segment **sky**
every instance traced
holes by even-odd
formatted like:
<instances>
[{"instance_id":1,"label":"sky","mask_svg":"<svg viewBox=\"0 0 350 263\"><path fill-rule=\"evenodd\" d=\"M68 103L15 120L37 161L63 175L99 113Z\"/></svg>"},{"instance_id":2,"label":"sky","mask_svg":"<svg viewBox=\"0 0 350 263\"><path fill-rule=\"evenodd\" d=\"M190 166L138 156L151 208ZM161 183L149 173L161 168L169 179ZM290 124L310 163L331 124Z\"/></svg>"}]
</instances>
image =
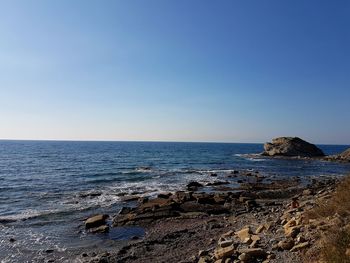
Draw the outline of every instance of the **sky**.
<instances>
[{"instance_id":1,"label":"sky","mask_svg":"<svg viewBox=\"0 0 350 263\"><path fill-rule=\"evenodd\" d=\"M110 0L98 1L0 0L0 139L108 140L244 142L265 142L276 136L298 136L315 143L336 144L350 144L350 1L298 0L246 0L242 1L224 0L218 1L196 0Z\"/></svg>"}]
</instances>

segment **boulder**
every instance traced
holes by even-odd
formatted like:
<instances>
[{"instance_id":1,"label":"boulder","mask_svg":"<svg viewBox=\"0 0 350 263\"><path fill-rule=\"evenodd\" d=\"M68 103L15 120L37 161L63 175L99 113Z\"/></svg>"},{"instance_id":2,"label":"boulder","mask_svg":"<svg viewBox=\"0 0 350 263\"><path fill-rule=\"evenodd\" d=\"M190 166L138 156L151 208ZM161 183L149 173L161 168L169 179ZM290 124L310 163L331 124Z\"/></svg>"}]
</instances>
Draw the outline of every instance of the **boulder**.
<instances>
[{"instance_id":1,"label":"boulder","mask_svg":"<svg viewBox=\"0 0 350 263\"><path fill-rule=\"evenodd\" d=\"M203 256L199 258L198 263L205 263L212 262L209 256Z\"/></svg>"},{"instance_id":2,"label":"boulder","mask_svg":"<svg viewBox=\"0 0 350 263\"><path fill-rule=\"evenodd\" d=\"M251 261L251 257L245 253L241 253L243 254L240 254L238 258L239 260L239 262L247 262Z\"/></svg>"},{"instance_id":3,"label":"boulder","mask_svg":"<svg viewBox=\"0 0 350 263\"><path fill-rule=\"evenodd\" d=\"M285 236L288 237L294 238L299 234L301 226L295 226L291 227L285 228Z\"/></svg>"},{"instance_id":4,"label":"boulder","mask_svg":"<svg viewBox=\"0 0 350 263\"><path fill-rule=\"evenodd\" d=\"M255 233L258 234L265 230L265 226L263 225L259 225L256 230Z\"/></svg>"},{"instance_id":5,"label":"boulder","mask_svg":"<svg viewBox=\"0 0 350 263\"><path fill-rule=\"evenodd\" d=\"M214 199L214 195L206 193L195 193L194 192L193 197L199 204L214 204L216 203Z\"/></svg>"},{"instance_id":6,"label":"boulder","mask_svg":"<svg viewBox=\"0 0 350 263\"><path fill-rule=\"evenodd\" d=\"M187 213L190 212L203 212L209 214L225 214L230 213L230 210L229 209L224 207L223 205L201 204L195 201L188 201L190 202L186 202L180 205L180 211L183 212Z\"/></svg>"},{"instance_id":7,"label":"boulder","mask_svg":"<svg viewBox=\"0 0 350 263\"><path fill-rule=\"evenodd\" d=\"M260 240L261 240L259 236L257 235L252 235L251 237L252 243L250 245L251 248L255 248Z\"/></svg>"},{"instance_id":8,"label":"boulder","mask_svg":"<svg viewBox=\"0 0 350 263\"><path fill-rule=\"evenodd\" d=\"M219 193L217 193L214 195L214 199L215 203L221 204L225 204L226 201L230 201L232 199L230 199L228 194L227 193L223 194Z\"/></svg>"},{"instance_id":9,"label":"boulder","mask_svg":"<svg viewBox=\"0 0 350 263\"><path fill-rule=\"evenodd\" d=\"M160 195L159 193L157 197L160 198L167 199L173 194L169 193L160 193Z\"/></svg>"},{"instance_id":10,"label":"boulder","mask_svg":"<svg viewBox=\"0 0 350 263\"><path fill-rule=\"evenodd\" d=\"M201 257L209 255L208 254L208 250L201 250L198 252L198 256Z\"/></svg>"},{"instance_id":11,"label":"boulder","mask_svg":"<svg viewBox=\"0 0 350 263\"><path fill-rule=\"evenodd\" d=\"M173 200L169 199L159 198L153 198L155 199L151 199L142 204L141 203L137 209L143 211L149 210L149 209L153 210L160 207L171 206L176 206L176 204Z\"/></svg>"},{"instance_id":12,"label":"boulder","mask_svg":"<svg viewBox=\"0 0 350 263\"><path fill-rule=\"evenodd\" d=\"M191 192L178 191L172 196L171 197L175 202L179 203L183 203L187 201L193 201L194 199Z\"/></svg>"},{"instance_id":13,"label":"boulder","mask_svg":"<svg viewBox=\"0 0 350 263\"><path fill-rule=\"evenodd\" d=\"M293 248L294 244L294 240L292 239L287 239L283 240L278 243L278 247L282 250L289 250Z\"/></svg>"},{"instance_id":14,"label":"boulder","mask_svg":"<svg viewBox=\"0 0 350 263\"><path fill-rule=\"evenodd\" d=\"M218 244L221 248L224 248L232 245L233 244L233 240L221 240L223 241L219 241Z\"/></svg>"},{"instance_id":15,"label":"boulder","mask_svg":"<svg viewBox=\"0 0 350 263\"><path fill-rule=\"evenodd\" d=\"M196 191L199 187L203 187L203 186L202 184L198 182L192 181L193 182L189 182L187 185L187 190L192 191Z\"/></svg>"},{"instance_id":16,"label":"boulder","mask_svg":"<svg viewBox=\"0 0 350 263\"><path fill-rule=\"evenodd\" d=\"M264 143L264 151L261 155L270 156L285 156L292 157L290 156L311 157L319 157L324 156L323 151L313 144L307 142L297 137L281 137L273 139L271 143Z\"/></svg>"},{"instance_id":17,"label":"boulder","mask_svg":"<svg viewBox=\"0 0 350 263\"><path fill-rule=\"evenodd\" d=\"M99 214L101 215L96 215L87 219L85 223L85 226L87 229L97 227L105 224L106 223L106 219L110 216L106 215Z\"/></svg>"},{"instance_id":18,"label":"boulder","mask_svg":"<svg viewBox=\"0 0 350 263\"><path fill-rule=\"evenodd\" d=\"M310 189L305 189L304 191L303 189L302 195L305 196L309 196L313 194L312 190Z\"/></svg>"},{"instance_id":19,"label":"boulder","mask_svg":"<svg viewBox=\"0 0 350 263\"><path fill-rule=\"evenodd\" d=\"M235 247L232 245L230 245L230 246L222 248L218 248L214 251L214 255L216 259L219 259L231 256L235 253Z\"/></svg>"},{"instance_id":20,"label":"boulder","mask_svg":"<svg viewBox=\"0 0 350 263\"><path fill-rule=\"evenodd\" d=\"M284 227L285 235L286 237L290 237L294 238L299 234L301 226L301 225L296 224L299 223L294 219L296 218L292 218L282 227Z\"/></svg>"},{"instance_id":21,"label":"boulder","mask_svg":"<svg viewBox=\"0 0 350 263\"><path fill-rule=\"evenodd\" d=\"M241 254L245 254L247 258L251 259L254 258L258 258L263 259L267 257L267 254L263 249L259 248L251 248L247 249L240 249L239 252Z\"/></svg>"},{"instance_id":22,"label":"boulder","mask_svg":"<svg viewBox=\"0 0 350 263\"><path fill-rule=\"evenodd\" d=\"M109 226L105 225L101 225L101 226L93 228L92 227L89 231L92 233L105 233L109 232Z\"/></svg>"},{"instance_id":23,"label":"boulder","mask_svg":"<svg viewBox=\"0 0 350 263\"><path fill-rule=\"evenodd\" d=\"M248 239L250 239L252 233L250 227L246 227L240 230L241 231L236 232L236 234L240 239L243 242L247 240Z\"/></svg>"}]
</instances>

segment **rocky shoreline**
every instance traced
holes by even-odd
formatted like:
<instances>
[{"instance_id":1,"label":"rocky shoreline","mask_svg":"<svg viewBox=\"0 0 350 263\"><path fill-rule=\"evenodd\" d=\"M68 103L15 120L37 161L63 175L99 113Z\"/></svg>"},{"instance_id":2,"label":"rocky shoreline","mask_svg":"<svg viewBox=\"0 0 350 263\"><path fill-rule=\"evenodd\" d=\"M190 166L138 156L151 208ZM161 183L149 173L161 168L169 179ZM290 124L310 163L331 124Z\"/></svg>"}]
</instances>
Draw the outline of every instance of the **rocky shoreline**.
<instances>
[{"instance_id":1,"label":"rocky shoreline","mask_svg":"<svg viewBox=\"0 0 350 263\"><path fill-rule=\"evenodd\" d=\"M164 193L155 198L148 198L142 197L137 200L136 206L124 206L118 214L112 217L112 227L131 225L144 227L146 234L144 238L140 239L136 237L125 246L115 251L100 253L84 253L77 258L77 262L198 262L202 263L209 262L303 262L302 253L316 242L318 229L327 228L327 224L307 221L304 213L316 206L317 200L328 199L334 189L338 179L333 177L313 180L307 184L301 184L299 178L292 178L285 180L271 178L266 182L264 176L260 176L258 172L236 171L232 176L252 177L256 179L243 182L239 188L234 190L219 184L207 192L208 187L194 181L187 185L187 190L173 193ZM109 227L106 223L107 215L101 215L86 220L86 227L92 232L101 232L108 231ZM292 199L299 204L295 207L291 207Z\"/></svg>"},{"instance_id":2,"label":"rocky shoreline","mask_svg":"<svg viewBox=\"0 0 350 263\"><path fill-rule=\"evenodd\" d=\"M267 149L270 153L248 155L236 154L238 161L248 162L243 166L237 165L234 170L230 169L220 170L208 169L190 170L189 176L173 186L151 190L144 188L118 189L113 195L111 205L95 208L64 221L69 227L66 232L59 232L70 242L70 233L74 239L72 243L58 247L49 242L37 249L28 250L24 239L10 231L6 232L6 237L3 241L8 248L25 247L21 259L36 262L77 262L81 263L96 262L198 262L202 263L257 262L304 262L306 252L319 250L317 238L331 226L337 225L342 219L338 214L332 214L322 221L308 218L307 213L332 196L340 178L332 176L322 176L331 172L332 164L329 169L322 169L323 173L317 172L320 165L329 166L323 161L350 162L350 154L349 150L337 155L321 156L309 143L304 150L301 142L293 137L285 137L269 143ZM73 202L98 199L103 196L103 192L93 188L93 190L74 193ZM250 158L272 158L292 160L291 162L282 161L257 163ZM298 169L305 169L305 173L284 173L284 169L294 166L294 162ZM7 230L17 220L5 219L0 222ZM137 170L147 171L152 176L154 171L147 167L141 167ZM263 168L266 164L272 163L268 170ZM317 154L306 153L307 148ZM166 189L173 192L160 192ZM346 169L342 169L342 174L346 173Z\"/></svg>"},{"instance_id":3,"label":"rocky shoreline","mask_svg":"<svg viewBox=\"0 0 350 263\"><path fill-rule=\"evenodd\" d=\"M336 215L325 222L310 219L305 215L321 202L330 198L338 181L336 177L312 179L306 184L298 177L283 179L261 174L257 171L234 171L227 177L234 177L239 186L233 188L228 181L220 181L204 184L195 181L188 184L186 190L173 193L161 193L156 198L140 197L125 197L124 201L137 201L136 205L123 207L118 214L112 217L111 227L130 226L143 226L147 234L140 240L136 237L118 251L92 255L84 254L78 261L83 262L176 262L189 263L274 262L285 262L296 263L305 261L304 252L310 248L315 249L317 239L322 231L336 224L341 219ZM297 137L279 137L264 145L264 153L248 156L252 158L277 158L350 162L350 149L337 155L327 156L316 146ZM86 221L86 228L92 233L109 231L109 226L106 222L108 215L98 215Z\"/></svg>"}]
</instances>

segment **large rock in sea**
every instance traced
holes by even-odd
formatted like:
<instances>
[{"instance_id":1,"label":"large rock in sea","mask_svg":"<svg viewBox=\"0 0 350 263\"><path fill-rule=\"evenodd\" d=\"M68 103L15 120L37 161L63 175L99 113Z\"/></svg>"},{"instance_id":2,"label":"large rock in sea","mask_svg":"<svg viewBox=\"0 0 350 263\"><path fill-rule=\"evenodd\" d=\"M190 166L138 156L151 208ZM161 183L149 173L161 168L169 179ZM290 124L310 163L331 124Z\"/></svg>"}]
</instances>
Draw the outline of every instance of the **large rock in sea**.
<instances>
[{"instance_id":1,"label":"large rock in sea","mask_svg":"<svg viewBox=\"0 0 350 263\"><path fill-rule=\"evenodd\" d=\"M341 159L350 161L350 148L346 150L339 155L339 156Z\"/></svg>"},{"instance_id":2,"label":"large rock in sea","mask_svg":"<svg viewBox=\"0 0 350 263\"><path fill-rule=\"evenodd\" d=\"M261 155L270 156L286 156L290 157L294 156L307 157L319 157L324 156L323 151L313 144L307 142L297 137L280 137L278 138L274 138L271 143L264 143L264 151Z\"/></svg>"}]
</instances>

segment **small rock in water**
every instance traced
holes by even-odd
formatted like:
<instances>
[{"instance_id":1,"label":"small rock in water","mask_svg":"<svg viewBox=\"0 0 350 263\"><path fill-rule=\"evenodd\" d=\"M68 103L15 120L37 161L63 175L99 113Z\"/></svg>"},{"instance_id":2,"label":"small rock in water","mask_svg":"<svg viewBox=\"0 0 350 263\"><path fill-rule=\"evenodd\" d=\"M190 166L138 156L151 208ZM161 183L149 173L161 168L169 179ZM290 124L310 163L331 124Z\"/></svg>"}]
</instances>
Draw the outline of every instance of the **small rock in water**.
<instances>
[{"instance_id":1,"label":"small rock in water","mask_svg":"<svg viewBox=\"0 0 350 263\"><path fill-rule=\"evenodd\" d=\"M108 217L108 215L104 215L100 214L101 215L98 215L88 218L85 223L85 226L87 229L100 226L101 225L105 224L106 220Z\"/></svg>"},{"instance_id":2,"label":"small rock in water","mask_svg":"<svg viewBox=\"0 0 350 263\"><path fill-rule=\"evenodd\" d=\"M92 233L105 233L109 232L109 227L106 225L102 225L100 226L95 228L91 228L90 231Z\"/></svg>"},{"instance_id":3,"label":"small rock in water","mask_svg":"<svg viewBox=\"0 0 350 263\"><path fill-rule=\"evenodd\" d=\"M53 253L55 251L52 249L48 249L44 251L47 253Z\"/></svg>"},{"instance_id":4,"label":"small rock in water","mask_svg":"<svg viewBox=\"0 0 350 263\"><path fill-rule=\"evenodd\" d=\"M8 240L12 243L16 241L16 239L15 238L11 238Z\"/></svg>"},{"instance_id":5,"label":"small rock in water","mask_svg":"<svg viewBox=\"0 0 350 263\"><path fill-rule=\"evenodd\" d=\"M202 187L204 186L200 183L193 181L187 184L187 189L190 191L195 191L199 188L197 187Z\"/></svg>"}]
</instances>

